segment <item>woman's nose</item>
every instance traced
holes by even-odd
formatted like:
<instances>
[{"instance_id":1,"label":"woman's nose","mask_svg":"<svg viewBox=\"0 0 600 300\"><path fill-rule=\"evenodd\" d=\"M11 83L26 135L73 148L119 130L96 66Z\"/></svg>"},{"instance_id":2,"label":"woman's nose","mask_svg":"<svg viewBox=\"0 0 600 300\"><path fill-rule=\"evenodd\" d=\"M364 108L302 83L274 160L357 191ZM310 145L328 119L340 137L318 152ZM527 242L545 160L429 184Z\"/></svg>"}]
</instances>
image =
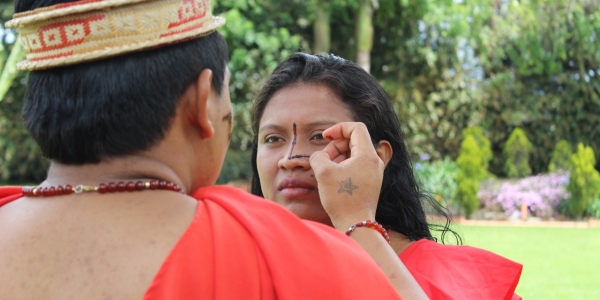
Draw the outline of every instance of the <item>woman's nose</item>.
<instances>
[{"instance_id":1,"label":"woman's nose","mask_svg":"<svg viewBox=\"0 0 600 300\"><path fill-rule=\"evenodd\" d=\"M310 165L309 160L311 153L306 152L303 148L308 148L299 144L305 144L294 139L290 146L289 151L285 157L280 158L279 163L280 168L290 169L301 168L306 170L310 169Z\"/></svg>"}]
</instances>

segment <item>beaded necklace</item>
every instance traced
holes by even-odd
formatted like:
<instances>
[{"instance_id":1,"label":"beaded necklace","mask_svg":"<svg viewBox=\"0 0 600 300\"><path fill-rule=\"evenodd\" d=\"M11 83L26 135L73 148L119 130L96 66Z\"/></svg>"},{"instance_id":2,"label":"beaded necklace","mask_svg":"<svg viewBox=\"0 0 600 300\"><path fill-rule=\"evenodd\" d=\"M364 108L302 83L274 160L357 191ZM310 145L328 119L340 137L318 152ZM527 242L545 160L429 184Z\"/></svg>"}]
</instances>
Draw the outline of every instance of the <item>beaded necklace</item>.
<instances>
[{"instance_id":1,"label":"beaded necklace","mask_svg":"<svg viewBox=\"0 0 600 300\"><path fill-rule=\"evenodd\" d=\"M62 195L77 194L85 192L97 192L101 194L117 192L129 192L147 190L168 190L182 193L186 193L178 185L171 182L155 180L145 182L141 181L118 182L118 183L111 182L107 184L101 183L97 186L77 185L73 188L70 184L45 187L39 187L26 186L22 188L22 192L25 196L32 197L46 197Z\"/></svg>"}]
</instances>

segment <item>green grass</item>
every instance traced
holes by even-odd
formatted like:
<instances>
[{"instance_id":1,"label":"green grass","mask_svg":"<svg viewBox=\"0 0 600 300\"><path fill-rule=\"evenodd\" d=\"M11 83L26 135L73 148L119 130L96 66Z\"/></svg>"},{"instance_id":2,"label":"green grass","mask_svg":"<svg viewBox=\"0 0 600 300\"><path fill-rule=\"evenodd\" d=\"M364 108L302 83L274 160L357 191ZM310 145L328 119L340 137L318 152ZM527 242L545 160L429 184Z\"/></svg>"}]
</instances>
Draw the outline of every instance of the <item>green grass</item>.
<instances>
[{"instance_id":1,"label":"green grass","mask_svg":"<svg viewBox=\"0 0 600 300\"><path fill-rule=\"evenodd\" d=\"M486 249L520 263L524 266L522 276L516 292L526 300L537 299L600 299L600 228L549 228L527 227L495 227L454 225L454 229L458 231L463 238L464 244Z\"/></svg>"}]
</instances>

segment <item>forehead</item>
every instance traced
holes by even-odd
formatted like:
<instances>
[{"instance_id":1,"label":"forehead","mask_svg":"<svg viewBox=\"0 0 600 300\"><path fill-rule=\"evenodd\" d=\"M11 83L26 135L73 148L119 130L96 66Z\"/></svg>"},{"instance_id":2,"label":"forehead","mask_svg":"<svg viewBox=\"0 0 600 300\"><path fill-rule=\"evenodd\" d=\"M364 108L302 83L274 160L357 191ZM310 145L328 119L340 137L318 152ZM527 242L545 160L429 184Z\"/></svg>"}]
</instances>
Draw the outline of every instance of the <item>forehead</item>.
<instances>
[{"instance_id":1,"label":"forehead","mask_svg":"<svg viewBox=\"0 0 600 300\"><path fill-rule=\"evenodd\" d=\"M334 122L354 121L352 112L332 90L326 86L321 84L300 84L289 86L278 91L273 95L266 106L260 121L261 126L268 123L294 122L300 124L305 123L329 121Z\"/></svg>"}]
</instances>

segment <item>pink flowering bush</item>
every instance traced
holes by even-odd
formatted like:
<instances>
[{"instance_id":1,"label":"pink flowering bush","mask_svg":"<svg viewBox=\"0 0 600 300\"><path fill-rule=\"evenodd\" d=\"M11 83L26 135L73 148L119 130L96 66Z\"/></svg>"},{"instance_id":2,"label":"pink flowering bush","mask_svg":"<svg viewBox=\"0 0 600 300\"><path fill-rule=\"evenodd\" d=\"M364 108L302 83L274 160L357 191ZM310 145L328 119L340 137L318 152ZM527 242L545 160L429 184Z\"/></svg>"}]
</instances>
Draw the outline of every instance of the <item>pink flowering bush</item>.
<instances>
[{"instance_id":1,"label":"pink flowering bush","mask_svg":"<svg viewBox=\"0 0 600 300\"><path fill-rule=\"evenodd\" d=\"M525 203L533 216L542 217L548 217L557 215L557 209L560 203L567 200L570 196L566 188L569 181L569 172L561 172L546 174L541 174L520 179L516 181L503 183L502 185L484 184L478 193L478 198L490 206L500 204L507 215L512 215L515 211L519 212L521 204Z\"/></svg>"}]
</instances>

